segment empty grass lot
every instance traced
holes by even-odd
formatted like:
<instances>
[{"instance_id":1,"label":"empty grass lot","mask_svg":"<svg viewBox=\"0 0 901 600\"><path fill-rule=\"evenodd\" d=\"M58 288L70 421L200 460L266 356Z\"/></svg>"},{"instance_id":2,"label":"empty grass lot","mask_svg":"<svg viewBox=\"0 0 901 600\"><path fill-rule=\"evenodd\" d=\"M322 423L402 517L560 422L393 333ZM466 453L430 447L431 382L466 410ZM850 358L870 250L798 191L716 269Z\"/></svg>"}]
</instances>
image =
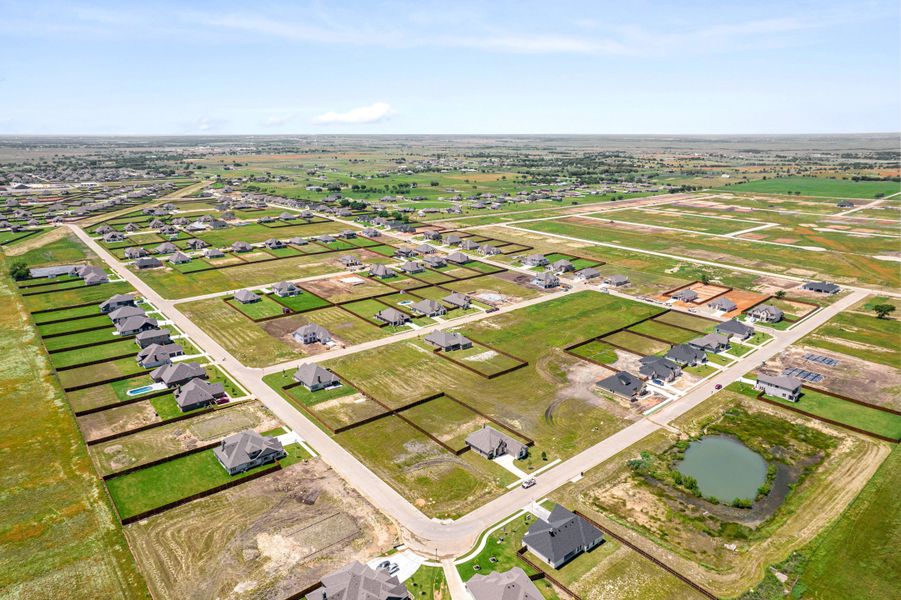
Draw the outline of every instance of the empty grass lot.
<instances>
[{"instance_id":1,"label":"empty grass lot","mask_svg":"<svg viewBox=\"0 0 901 600\"><path fill-rule=\"evenodd\" d=\"M142 374L145 370L137 364L135 358L129 357L88 366L80 367L59 372L58 376L64 388L93 384L117 377L133 374Z\"/></svg>"},{"instance_id":2,"label":"empty grass lot","mask_svg":"<svg viewBox=\"0 0 901 600\"><path fill-rule=\"evenodd\" d=\"M328 301L309 293L301 293L295 296L281 297L273 295L269 297L274 301L289 308L295 312L303 312L331 305Z\"/></svg>"},{"instance_id":3,"label":"empty grass lot","mask_svg":"<svg viewBox=\"0 0 901 600\"><path fill-rule=\"evenodd\" d=\"M226 300L226 303L253 320L261 319L283 315L285 307L266 295L258 294L260 300L248 303L243 303L233 298Z\"/></svg>"},{"instance_id":4,"label":"empty grass lot","mask_svg":"<svg viewBox=\"0 0 901 600\"><path fill-rule=\"evenodd\" d=\"M692 339L698 337L698 333L670 326L657 320L650 320L629 328L629 331L640 333L661 339L673 344L685 343Z\"/></svg>"},{"instance_id":5,"label":"empty grass lot","mask_svg":"<svg viewBox=\"0 0 901 600\"><path fill-rule=\"evenodd\" d=\"M302 317L304 321L321 325L327 329L332 335L347 344L356 344L381 338L391 334L391 332L368 323L356 317L337 307L331 307L303 313Z\"/></svg>"},{"instance_id":6,"label":"empty grass lot","mask_svg":"<svg viewBox=\"0 0 901 600\"><path fill-rule=\"evenodd\" d=\"M466 447L465 438L470 434L489 422L475 412L463 405L450 399L444 395L427 403L416 406L403 412L402 415L453 449L458 450Z\"/></svg>"},{"instance_id":7,"label":"empty grass lot","mask_svg":"<svg viewBox=\"0 0 901 600\"><path fill-rule=\"evenodd\" d=\"M878 319L872 311L867 308L880 303L891 303L901 307L901 303L883 298L869 298L851 309L838 314L803 339L804 344L850 355L868 361L874 362L896 368L901 368L901 317L896 316L886 319Z\"/></svg>"},{"instance_id":8,"label":"empty grass lot","mask_svg":"<svg viewBox=\"0 0 901 600\"><path fill-rule=\"evenodd\" d=\"M481 344L474 343L472 348L438 353L439 356L443 355L460 362L487 376L508 369L521 365L522 362L498 352Z\"/></svg>"},{"instance_id":9,"label":"empty grass lot","mask_svg":"<svg viewBox=\"0 0 901 600\"><path fill-rule=\"evenodd\" d=\"M795 403L768 396L767 397L788 406L792 406L817 416L826 418L884 436L896 439L901 439L901 416L853 403L831 396L803 388L801 398Z\"/></svg>"},{"instance_id":10,"label":"empty grass lot","mask_svg":"<svg viewBox=\"0 0 901 600\"><path fill-rule=\"evenodd\" d=\"M743 192L756 192L776 194L786 194L790 192L799 192L803 196L810 196L844 198L874 198L878 194L891 195L901 191L901 184L889 181L882 182L835 179L808 177L781 177L734 184L730 187L730 191Z\"/></svg>"},{"instance_id":11,"label":"empty grass lot","mask_svg":"<svg viewBox=\"0 0 901 600\"><path fill-rule=\"evenodd\" d=\"M615 349L604 342L595 340L571 350L572 353L578 356L583 357L602 364L611 364L616 362L617 356Z\"/></svg>"},{"instance_id":12,"label":"empty grass lot","mask_svg":"<svg viewBox=\"0 0 901 600\"><path fill-rule=\"evenodd\" d=\"M137 352L137 347L132 339L125 339L111 343L94 345L79 349L56 352L49 356L55 369L101 360L106 360L127 355L132 358Z\"/></svg>"},{"instance_id":13,"label":"empty grass lot","mask_svg":"<svg viewBox=\"0 0 901 600\"><path fill-rule=\"evenodd\" d=\"M30 312L43 310L67 308L77 305L91 303L98 304L112 295L126 293L133 291L132 287L127 282L114 282L91 286L82 286L59 292L24 297L23 301Z\"/></svg>"},{"instance_id":14,"label":"empty grass lot","mask_svg":"<svg viewBox=\"0 0 901 600\"><path fill-rule=\"evenodd\" d=\"M119 512L120 517L124 519L210 489L228 482L244 478L263 470L271 469L272 465L262 465L240 474L229 475L217 460L211 449L178 458L107 480L108 490Z\"/></svg>"}]
</instances>

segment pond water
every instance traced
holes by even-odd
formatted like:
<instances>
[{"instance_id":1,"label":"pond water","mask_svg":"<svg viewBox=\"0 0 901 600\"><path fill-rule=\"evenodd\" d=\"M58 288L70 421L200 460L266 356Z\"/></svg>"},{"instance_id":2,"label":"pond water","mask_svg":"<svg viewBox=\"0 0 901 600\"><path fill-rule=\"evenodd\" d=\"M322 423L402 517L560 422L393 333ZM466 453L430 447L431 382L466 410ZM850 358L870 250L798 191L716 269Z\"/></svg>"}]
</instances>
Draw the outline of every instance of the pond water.
<instances>
[{"instance_id":1,"label":"pond water","mask_svg":"<svg viewBox=\"0 0 901 600\"><path fill-rule=\"evenodd\" d=\"M708 436L690 444L677 468L683 475L689 475L695 478L703 495L717 497L721 502L729 503L736 498L753 500L756 496L758 487L764 483L766 478L767 464L762 457L734 438L723 436Z\"/></svg>"}]
</instances>

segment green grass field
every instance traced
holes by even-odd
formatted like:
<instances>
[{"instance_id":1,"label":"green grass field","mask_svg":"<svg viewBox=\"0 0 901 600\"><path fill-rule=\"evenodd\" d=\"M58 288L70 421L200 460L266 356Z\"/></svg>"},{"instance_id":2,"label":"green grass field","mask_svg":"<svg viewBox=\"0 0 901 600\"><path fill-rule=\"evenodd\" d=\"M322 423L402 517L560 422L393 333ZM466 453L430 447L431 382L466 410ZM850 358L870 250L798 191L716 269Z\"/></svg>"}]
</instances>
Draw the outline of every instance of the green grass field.
<instances>
[{"instance_id":1,"label":"green grass field","mask_svg":"<svg viewBox=\"0 0 901 600\"><path fill-rule=\"evenodd\" d=\"M844 198L874 198L879 194L889 195L898 193L901 189L901 184L889 181L885 182L861 181L807 177L781 177L734 184L727 189L738 192L755 192L777 194L784 194L799 192L803 196L810 196Z\"/></svg>"},{"instance_id":2,"label":"green grass field","mask_svg":"<svg viewBox=\"0 0 901 600\"><path fill-rule=\"evenodd\" d=\"M262 465L240 474L229 475L219 463L211 449L178 458L107 480L107 487L122 519L156 508L231 481L271 468L273 465Z\"/></svg>"},{"instance_id":3,"label":"green grass field","mask_svg":"<svg viewBox=\"0 0 901 600\"><path fill-rule=\"evenodd\" d=\"M281 297L273 295L269 296L272 300L285 306L296 312L302 312L331 305L328 301L309 293L301 293L295 296Z\"/></svg>"},{"instance_id":4,"label":"green grass field","mask_svg":"<svg viewBox=\"0 0 901 600\"><path fill-rule=\"evenodd\" d=\"M857 404L804 388L798 402L790 402L775 398L767 397L778 402L795 407L806 412L891 438L901 439L901 416Z\"/></svg>"},{"instance_id":5,"label":"green grass field","mask_svg":"<svg viewBox=\"0 0 901 600\"><path fill-rule=\"evenodd\" d=\"M802 342L807 345L831 350L898 369L901 365L901 318L896 310L892 318L878 319L872 311L866 308L874 304L887 303L901 305L897 300L871 297L849 310L840 313L805 337Z\"/></svg>"},{"instance_id":6,"label":"green grass field","mask_svg":"<svg viewBox=\"0 0 901 600\"><path fill-rule=\"evenodd\" d=\"M285 307L280 304L270 297L265 295L256 294L261 297L259 301L244 304L234 299L226 300L226 303L233 307L253 320L283 315Z\"/></svg>"}]
</instances>

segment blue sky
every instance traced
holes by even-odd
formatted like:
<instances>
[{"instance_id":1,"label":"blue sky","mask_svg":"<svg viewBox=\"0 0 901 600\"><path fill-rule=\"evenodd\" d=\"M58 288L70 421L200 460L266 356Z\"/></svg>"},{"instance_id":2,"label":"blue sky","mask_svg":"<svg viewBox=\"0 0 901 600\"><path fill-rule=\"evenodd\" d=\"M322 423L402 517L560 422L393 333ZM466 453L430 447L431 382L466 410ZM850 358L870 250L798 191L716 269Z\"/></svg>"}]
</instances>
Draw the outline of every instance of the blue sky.
<instances>
[{"instance_id":1,"label":"blue sky","mask_svg":"<svg viewBox=\"0 0 901 600\"><path fill-rule=\"evenodd\" d=\"M634 134L665 133L766 133L881 132L901 130L901 65L899 61L899 5L897 1L831 2L625 1L613 2L224 2L53 2L0 0L0 134L559 133Z\"/></svg>"}]
</instances>

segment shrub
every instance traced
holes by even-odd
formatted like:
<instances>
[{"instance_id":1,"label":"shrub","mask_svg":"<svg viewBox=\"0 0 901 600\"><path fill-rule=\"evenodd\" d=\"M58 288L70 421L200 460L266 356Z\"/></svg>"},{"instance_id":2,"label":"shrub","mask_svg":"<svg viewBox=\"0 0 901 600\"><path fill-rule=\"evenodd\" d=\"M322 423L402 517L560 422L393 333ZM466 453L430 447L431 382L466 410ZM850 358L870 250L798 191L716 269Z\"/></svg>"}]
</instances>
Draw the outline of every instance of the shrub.
<instances>
[{"instance_id":1,"label":"shrub","mask_svg":"<svg viewBox=\"0 0 901 600\"><path fill-rule=\"evenodd\" d=\"M23 280L29 278L29 270L27 264L21 261L17 261L11 265L10 270L10 274L13 279L17 281Z\"/></svg>"},{"instance_id":2,"label":"shrub","mask_svg":"<svg viewBox=\"0 0 901 600\"><path fill-rule=\"evenodd\" d=\"M731 504L734 508L749 509L752 507L752 501L748 499L734 498Z\"/></svg>"}]
</instances>

